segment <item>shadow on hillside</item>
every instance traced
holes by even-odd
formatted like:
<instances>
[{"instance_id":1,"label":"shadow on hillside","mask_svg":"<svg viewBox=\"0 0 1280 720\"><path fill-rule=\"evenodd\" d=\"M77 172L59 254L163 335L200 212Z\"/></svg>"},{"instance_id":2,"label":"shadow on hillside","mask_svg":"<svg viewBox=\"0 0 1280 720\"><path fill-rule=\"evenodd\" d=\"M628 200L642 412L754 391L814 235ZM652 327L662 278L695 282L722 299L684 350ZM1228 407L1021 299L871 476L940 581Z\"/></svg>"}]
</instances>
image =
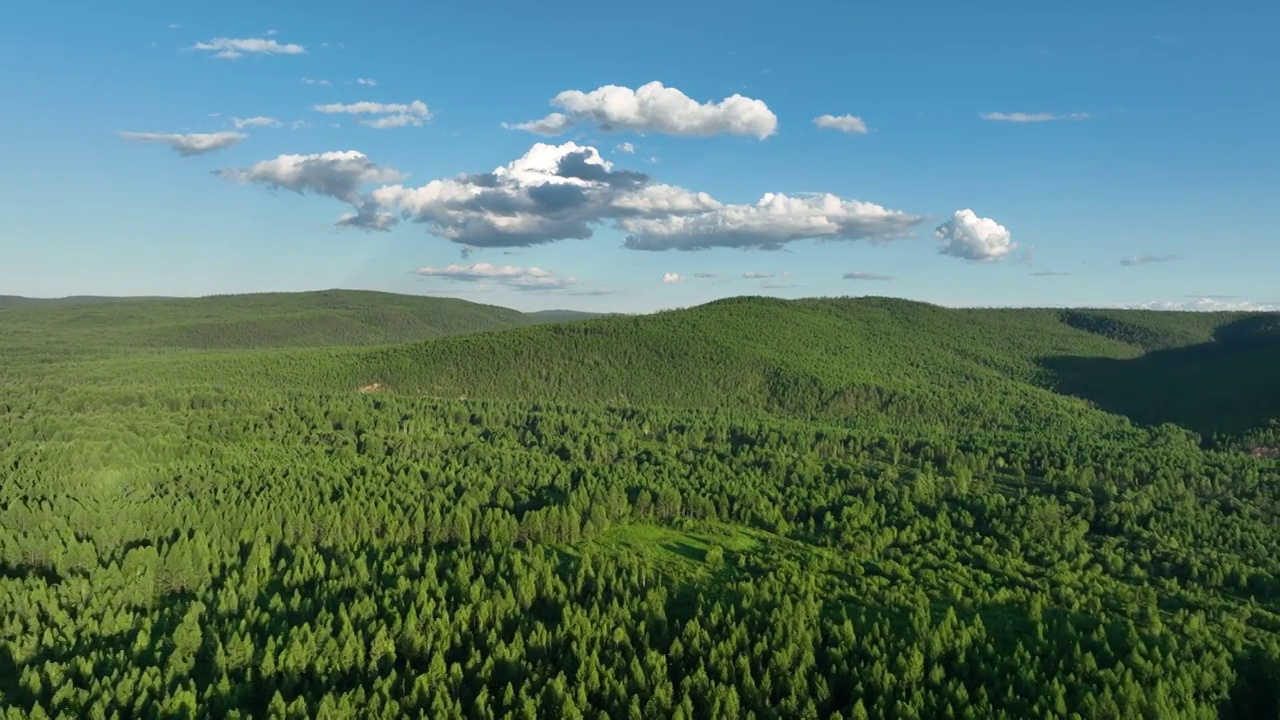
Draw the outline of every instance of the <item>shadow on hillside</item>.
<instances>
[{"instance_id":1,"label":"shadow on hillside","mask_svg":"<svg viewBox=\"0 0 1280 720\"><path fill-rule=\"evenodd\" d=\"M1041 364L1053 374L1057 391L1089 400L1102 410L1126 416L1136 423L1152 426L1170 422L1202 435L1207 440L1215 434L1237 434L1265 426L1269 420L1280 418L1280 314L1249 316L1220 327L1211 342L1173 349L1153 351L1130 360L1084 357L1056 357L1043 360Z\"/></svg>"}]
</instances>

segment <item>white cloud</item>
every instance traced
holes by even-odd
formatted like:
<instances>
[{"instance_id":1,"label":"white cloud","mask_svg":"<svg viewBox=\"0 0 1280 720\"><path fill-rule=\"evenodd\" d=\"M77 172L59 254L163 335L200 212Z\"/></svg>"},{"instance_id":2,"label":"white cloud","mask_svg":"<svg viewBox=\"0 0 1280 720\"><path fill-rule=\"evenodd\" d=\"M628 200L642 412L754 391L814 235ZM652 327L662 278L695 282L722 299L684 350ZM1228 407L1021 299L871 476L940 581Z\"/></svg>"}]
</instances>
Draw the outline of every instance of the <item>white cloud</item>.
<instances>
[{"instance_id":1,"label":"white cloud","mask_svg":"<svg viewBox=\"0 0 1280 720\"><path fill-rule=\"evenodd\" d=\"M1184 258L1180 255L1170 254L1168 255L1143 255L1123 258L1119 263L1123 266L1137 266L1181 261Z\"/></svg>"},{"instance_id":2,"label":"white cloud","mask_svg":"<svg viewBox=\"0 0 1280 720\"><path fill-rule=\"evenodd\" d=\"M723 205L700 212L687 214L621 218L617 226L630 233L624 243L626 247L639 250L701 250L716 247L749 248L776 250L791 242L804 239L886 242L906 236L923 218L858 200L845 200L831 194L819 194L806 197L790 197L784 194L766 193L753 205Z\"/></svg>"},{"instance_id":3,"label":"white cloud","mask_svg":"<svg viewBox=\"0 0 1280 720\"><path fill-rule=\"evenodd\" d=\"M420 126L432 116L428 106L420 100L415 100L409 103L384 103L363 101L347 104L336 103L317 105L312 108L319 112L329 114L374 115L372 119L366 120L362 118L358 119L359 123L368 127L381 129L411 126Z\"/></svg>"},{"instance_id":4,"label":"white cloud","mask_svg":"<svg viewBox=\"0 0 1280 720\"><path fill-rule=\"evenodd\" d=\"M219 37L209 41L197 43L192 49L214 52L216 57L231 59L241 57L246 54L266 55L271 54L298 55L306 52L304 46L296 44L281 44L274 40L262 38L248 38L238 39Z\"/></svg>"},{"instance_id":5,"label":"white cloud","mask_svg":"<svg viewBox=\"0 0 1280 720\"><path fill-rule=\"evenodd\" d=\"M294 130L307 128L311 126L311 122L304 120L296 120L290 123L290 129Z\"/></svg>"},{"instance_id":6,"label":"white cloud","mask_svg":"<svg viewBox=\"0 0 1280 720\"><path fill-rule=\"evenodd\" d=\"M668 272L663 275L662 282L668 284L674 284L683 282L684 278L678 273Z\"/></svg>"},{"instance_id":7,"label":"white cloud","mask_svg":"<svg viewBox=\"0 0 1280 720\"><path fill-rule=\"evenodd\" d=\"M552 113L542 119L520 123L502 123L502 127L506 129L522 130L542 135L551 136L561 134L567 130L573 125L573 121L568 117L560 113Z\"/></svg>"},{"instance_id":8,"label":"white cloud","mask_svg":"<svg viewBox=\"0 0 1280 720\"><path fill-rule=\"evenodd\" d=\"M742 277L749 279L768 279L775 277L774 273L764 272L744 272Z\"/></svg>"},{"instance_id":9,"label":"white cloud","mask_svg":"<svg viewBox=\"0 0 1280 720\"><path fill-rule=\"evenodd\" d=\"M425 224L432 233L457 243L485 247L529 246L564 239L584 239L593 236L593 225L626 216L690 211L719 205L707 195L651 182L643 173L612 169L612 164L602 159L596 149L569 143L559 146L536 144L522 157L491 172L433 181L417 188L394 185L376 189L365 200L370 209L396 212L411 220Z\"/></svg>"},{"instance_id":10,"label":"white cloud","mask_svg":"<svg viewBox=\"0 0 1280 720\"><path fill-rule=\"evenodd\" d=\"M303 83L308 85L331 86L332 83L326 79L316 79L305 77L301 79Z\"/></svg>"},{"instance_id":11,"label":"white cloud","mask_svg":"<svg viewBox=\"0 0 1280 720\"><path fill-rule=\"evenodd\" d=\"M825 129L833 129L852 134L865 134L868 130L866 124L861 118L848 114L840 116L825 114L814 119L813 122L817 127Z\"/></svg>"},{"instance_id":12,"label":"white cloud","mask_svg":"<svg viewBox=\"0 0 1280 720\"><path fill-rule=\"evenodd\" d=\"M1011 113L997 112L979 113L981 118L987 120L1020 123L1030 123L1063 120L1081 120L1090 118L1089 113L1077 112L1065 114L1056 114L1043 112L1033 113L1015 112Z\"/></svg>"},{"instance_id":13,"label":"white cloud","mask_svg":"<svg viewBox=\"0 0 1280 720\"><path fill-rule=\"evenodd\" d=\"M280 127L282 123L278 120L270 117L259 116L248 118L244 118L232 117L232 123L236 129L242 129L248 127Z\"/></svg>"},{"instance_id":14,"label":"white cloud","mask_svg":"<svg viewBox=\"0 0 1280 720\"><path fill-rule=\"evenodd\" d=\"M283 188L302 194L308 192L356 204L360 201L360 190L363 185L398 181L404 179L404 175L392 169L379 167L360 152L352 150L305 155L281 155L271 160L261 161L246 169L225 169L215 172L219 177L241 183L259 183L274 188Z\"/></svg>"},{"instance_id":15,"label":"white cloud","mask_svg":"<svg viewBox=\"0 0 1280 720\"><path fill-rule=\"evenodd\" d=\"M888 281L894 278L891 276L867 272L847 272L842 277L847 280L868 281Z\"/></svg>"},{"instance_id":16,"label":"white cloud","mask_svg":"<svg viewBox=\"0 0 1280 720\"><path fill-rule=\"evenodd\" d=\"M235 145L248 136L242 133L226 131L209 133L171 134L162 133L121 131L119 134L123 139L135 142L166 144L182 156L191 156L203 154Z\"/></svg>"},{"instance_id":17,"label":"white cloud","mask_svg":"<svg viewBox=\"0 0 1280 720\"><path fill-rule=\"evenodd\" d=\"M1189 302L1177 302L1163 301L1142 303L1123 307L1134 309L1181 311L1221 312L1275 312L1280 311L1280 304L1258 303L1246 300L1232 300L1226 301L1210 297L1202 297Z\"/></svg>"},{"instance_id":18,"label":"white cloud","mask_svg":"<svg viewBox=\"0 0 1280 720\"><path fill-rule=\"evenodd\" d=\"M373 87L377 85L377 80L370 78L356 78L355 83L360 85Z\"/></svg>"},{"instance_id":19,"label":"white cloud","mask_svg":"<svg viewBox=\"0 0 1280 720\"><path fill-rule=\"evenodd\" d=\"M656 182L646 173L616 168L593 147L568 142L561 145L535 143L524 156L490 172L434 180L416 188L392 183L358 196L349 183L345 193L325 193L351 203L355 210L338 221L344 226L386 230L400 218L425 225L430 233L458 244L479 247L524 247L568 239L590 239L598 226L608 225L627 234L624 247L639 250L700 250L714 247L776 249L800 239L889 241L908 234L923 218L864 202L823 195L796 197L768 193L754 205L726 205L705 193Z\"/></svg>"},{"instance_id":20,"label":"white cloud","mask_svg":"<svg viewBox=\"0 0 1280 720\"><path fill-rule=\"evenodd\" d=\"M275 29L269 29L265 34L269 36L274 36L279 34L279 31Z\"/></svg>"},{"instance_id":21,"label":"white cloud","mask_svg":"<svg viewBox=\"0 0 1280 720\"><path fill-rule=\"evenodd\" d=\"M951 219L938 226L935 231L935 236L944 243L938 253L973 261L997 261L1005 257L1018 247L1011 239L1011 234L1006 228L990 218L979 218L971 209L956 210Z\"/></svg>"},{"instance_id":22,"label":"white cloud","mask_svg":"<svg viewBox=\"0 0 1280 720\"><path fill-rule=\"evenodd\" d=\"M168 27L168 28L172 30L174 29L178 29L182 28L182 24L180 23L170 23Z\"/></svg>"},{"instance_id":23,"label":"white cloud","mask_svg":"<svg viewBox=\"0 0 1280 720\"><path fill-rule=\"evenodd\" d=\"M634 89L609 84L585 93L578 90L567 90L556 95L550 103L565 112L554 112L539 120L503 126L546 135L557 135L578 124L593 125L603 131L651 132L685 136L707 136L725 134L753 136L762 140L775 133L777 126L777 117L764 102L736 94L717 102L698 103L679 90L654 81Z\"/></svg>"},{"instance_id":24,"label":"white cloud","mask_svg":"<svg viewBox=\"0 0 1280 720\"><path fill-rule=\"evenodd\" d=\"M534 267L525 268L511 265L498 266L488 263L482 262L469 265L452 264L444 268L424 267L416 271L419 275L446 279L459 282L486 283L490 282L517 290L556 290L565 288L578 282L572 277L561 277L557 273Z\"/></svg>"},{"instance_id":25,"label":"white cloud","mask_svg":"<svg viewBox=\"0 0 1280 720\"><path fill-rule=\"evenodd\" d=\"M629 154L634 154L635 150L635 146L629 142L624 142L617 145L616 149L621 152Z\"/></svg>"}]
</instances>

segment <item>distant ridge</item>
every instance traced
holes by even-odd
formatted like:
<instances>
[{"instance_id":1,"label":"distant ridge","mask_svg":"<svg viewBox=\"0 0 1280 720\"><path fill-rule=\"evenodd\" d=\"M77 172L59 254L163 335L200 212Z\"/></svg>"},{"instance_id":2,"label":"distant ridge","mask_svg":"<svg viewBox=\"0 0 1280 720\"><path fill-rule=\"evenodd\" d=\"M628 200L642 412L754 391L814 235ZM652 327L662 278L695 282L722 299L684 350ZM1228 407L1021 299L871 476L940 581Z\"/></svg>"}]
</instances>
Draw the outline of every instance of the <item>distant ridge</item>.
<instances>
[{"instance_id":1,"label":"distant ridge","mask_svg":"<svg viewBox=\"0 0 1280 720\"><path fill-rule=\"evenodd\" d=\"M950 309L926 303L882 297L787 299L746 296L720 299L697 307L639 316L603 317L569 325L553 324L447 338L363 352L357 371L362 383L378 382L392 390L442 397L724 409L749 408L805 418L840 419L859 422L926 423L945 433L962 427L1004 429L1106 422L1101 411L1152 426L1170 422L1206 436L1222 433L1238 436L1280 418L1280 353L1279 314L1031 309Z\"/></svg>"},{"instance_id":2,"label":"distant ridge","mask_svg":"<svg viewBox=\"0 0 1280 720\"><path fill-rule=\"evenodd\" d=\"M204 384L270 388L297 387L344 393L377 386L379 392L441 398L745 411L885 427L910 427L930 434L1088 425L1090 433L1126 420L1143 425L1175 424L1210 441L1276 447L1280 413L1280 313L1057 309L957 309L889 297L783 299L758 296L728 297L694 307L647 314L599 316L567 309L528 313L458 299L330 289L316 292L23 303L9 298L0 313L0 355L45 363L104 360L102 372Z\"/></svg>"},{"instance_id":3,"label":"distant ridge","mask_svg":"<svg viewBox=\"0 0 1280 720\"><path fill-rule=\"evenodd\" d=\"M49 299L0 296L0 344L13 351L42 352L56 357L150 349L239 349L378 345L404 342L542 323L587 319L597 315L572 310L525 314L513 309L450 298L352 290L328 290L286 293L260 293L187 297L105 297L83 296Z\"/></svg>"}]
</instances>

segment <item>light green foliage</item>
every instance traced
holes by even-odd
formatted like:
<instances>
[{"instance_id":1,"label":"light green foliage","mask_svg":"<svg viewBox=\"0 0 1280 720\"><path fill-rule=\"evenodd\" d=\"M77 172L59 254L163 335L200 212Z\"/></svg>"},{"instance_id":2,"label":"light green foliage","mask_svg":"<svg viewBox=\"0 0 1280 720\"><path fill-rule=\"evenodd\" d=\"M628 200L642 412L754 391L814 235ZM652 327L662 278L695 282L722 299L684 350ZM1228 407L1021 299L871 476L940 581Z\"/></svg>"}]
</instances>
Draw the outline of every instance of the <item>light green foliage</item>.
<instances>
[{"instance_id":1,"label":"light green foliage","mask_svg":"<svg viewBox=\"0 0 1280 720\"><path fill-rule=\"evenodd\" d=\"M65 327L69 305L53 307L47 336L33 340L40 307L0 304L0 630L0 706L8 717L588 717L1274 718L1280 698L1280 463L1239 451L1280 437L1270 322L1242 316L946 310L903 301L733 299L686 311L496 331L394 347L280 349L279 335L235 336L217 347L267 346L229 351L174 350L167 322L139 324L145 301L95 304L93 329ZM1190 362L1205 372L1200 391L1153 393L1161 377L1185 379ZM95 338L100 349L52 363L59 349ZM253 313L229 298L237 324L273 313L269 298ZM221 323L218 307L197 303L184 310ZM278 295L279 308L316 301ZM108 342L113 321L127 339Z\"/></svg>"}]
</instances>

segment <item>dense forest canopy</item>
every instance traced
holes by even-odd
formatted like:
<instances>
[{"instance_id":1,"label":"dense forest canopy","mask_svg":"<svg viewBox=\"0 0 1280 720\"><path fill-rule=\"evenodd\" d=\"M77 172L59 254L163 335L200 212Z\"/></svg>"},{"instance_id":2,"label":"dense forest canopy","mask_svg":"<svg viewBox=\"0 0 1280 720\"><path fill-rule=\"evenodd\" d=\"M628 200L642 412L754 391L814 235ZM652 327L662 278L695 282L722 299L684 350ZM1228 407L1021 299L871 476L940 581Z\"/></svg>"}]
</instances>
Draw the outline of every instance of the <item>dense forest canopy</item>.
<instances>
[{"instance_id":1,"label":"dense forest canopy","mask_svg":"<svg viewBox=\"0 0 1280 720\"><path fill-rule=\"evenodd\" d=\"M782 300L743 297L642 317L535 316L456 300L332 292L178 300L0 301L0 708L7 717L554 718L1189 718L1280 717L1280 458L1280 336L1278 315L1084 310L955 310L885 298Z\"/></svg>"}]
</instances>

